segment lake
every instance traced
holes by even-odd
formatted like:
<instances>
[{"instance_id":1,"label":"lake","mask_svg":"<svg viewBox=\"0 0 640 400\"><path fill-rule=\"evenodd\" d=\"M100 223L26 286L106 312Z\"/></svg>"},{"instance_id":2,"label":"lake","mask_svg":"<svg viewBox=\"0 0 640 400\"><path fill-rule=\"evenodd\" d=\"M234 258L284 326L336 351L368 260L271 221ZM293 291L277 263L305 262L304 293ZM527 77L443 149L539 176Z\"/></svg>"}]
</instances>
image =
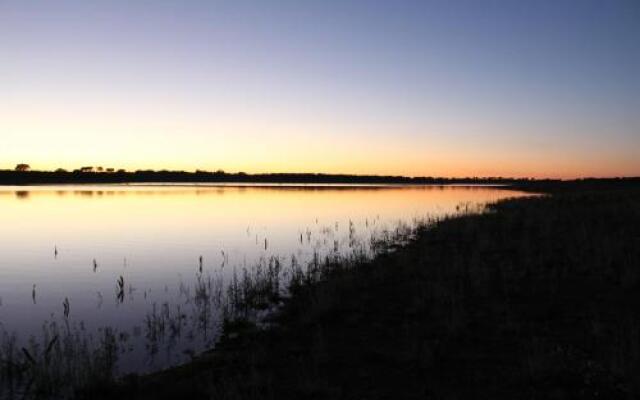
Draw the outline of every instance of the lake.
<instances>
[{"instance_id":1,"label":"lake","mask_svg":"<svg viewBox=\"0 0 640 400\"><path fill-rule=\"evenodd\" d=\"M411 228L426 218L438 218L467 211L480 211L483 204L505 198L526 195L519 192L484 186L457 186L225 185L119 185L69 186L40 186L0 187L0 330L16 334L19 344L33 336L36 342L54 328L76 332L83 337L95 338L100 327L112 327L119 344L119 373L151 371L182 362L213 344L220 330L221 315L197 302L200 287L221 291L245 270L277 260L284 265L294 262L304 265L314 258L357 251L370 255L375 238L390 237L400 229Z\"/></svg>"}]
</instances>

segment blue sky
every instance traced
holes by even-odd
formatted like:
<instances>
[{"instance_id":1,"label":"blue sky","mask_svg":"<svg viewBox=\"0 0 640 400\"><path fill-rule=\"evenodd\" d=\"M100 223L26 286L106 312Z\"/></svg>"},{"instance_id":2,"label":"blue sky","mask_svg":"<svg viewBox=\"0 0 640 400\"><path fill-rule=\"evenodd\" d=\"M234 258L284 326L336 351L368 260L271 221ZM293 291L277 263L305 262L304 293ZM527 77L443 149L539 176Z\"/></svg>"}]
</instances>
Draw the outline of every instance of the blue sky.
<instances>
[{"instance_id":1,"label":"blue sky","mask_svg":"<svg viewBox=\"0 0 640 400\"><path fill-rule=\"evenodd\" d=\"M640 147L640 3L636 1L238 1L0 1L0 169L22 161L43 168L99 164L138 168L228 169L249 171L303 171L424 175L600 176L609 175L640 175L640 162L635 155Z\"/></svg>"}]
</instances>

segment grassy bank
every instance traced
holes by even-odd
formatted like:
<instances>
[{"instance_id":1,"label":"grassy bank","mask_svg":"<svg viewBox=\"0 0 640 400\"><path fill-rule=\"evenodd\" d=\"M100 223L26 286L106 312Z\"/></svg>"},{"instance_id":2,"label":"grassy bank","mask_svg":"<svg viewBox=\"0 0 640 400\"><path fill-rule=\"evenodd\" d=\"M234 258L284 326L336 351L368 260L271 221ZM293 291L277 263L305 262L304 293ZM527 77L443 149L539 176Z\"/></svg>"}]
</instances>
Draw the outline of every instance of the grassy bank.
<instances>
[{"instance_id":1,"label":"grassy bank","mask_svg":"<svg viewBox=\"0 0 640 400\"><path fill-rule=\"evenodd\" d=\"M126 378L119 386L95 388L87 394L93 396L142 398L197 398L262 399L303 398L507 398L635 398L640 395L640 272L640 188L634 185L610 187L589 187L555 190L552 196L498 202L487 214L445 220L421 232L416 240L398 251L377 257L374 261L327 269L322 278L307 285L303 279L293 286L293 295L274 318L271 329L258 329L240 319L229 325L218 347L190 364L150 376Z\"/></svg>"}]
</instances>

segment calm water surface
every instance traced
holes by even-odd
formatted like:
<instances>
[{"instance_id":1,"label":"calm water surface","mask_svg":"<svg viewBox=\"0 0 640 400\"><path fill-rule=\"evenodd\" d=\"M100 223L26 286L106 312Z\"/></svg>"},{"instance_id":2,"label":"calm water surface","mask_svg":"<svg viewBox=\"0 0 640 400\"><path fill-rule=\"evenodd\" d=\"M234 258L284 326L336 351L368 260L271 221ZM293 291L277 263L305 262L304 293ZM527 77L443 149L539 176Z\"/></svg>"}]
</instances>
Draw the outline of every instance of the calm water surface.
<instances>
[{"instance_id":1,"label":"calm water surface","mask_svg":"<svg viewBox=\"0 0 640 400\"><path fill-rule=\"evenodd\" d=\"M499 199L524 195L494 187L428 186L216 186L58 186L0 187L0 323L5 331L17 333L20 340L41 334L44 321L65 320L63 302L68 299L68 322L89 332L104 325L125 333L126 345L121 358L121 372L153 370L183 361L187 354L201 350L215 340L215 329L204 333L188 324L198 318L189 297L198 276L213 276L228 283L234 272L275 256L285 261L294 256L303 264L315 254L348 253L355 242L366 249L371 239L401 224L413 224L417 218L438 217ZM163 306L179 308L185 314L184 329L172 344L153 343L145 323L149 314ZM119 293L117 282L122 276L125 291Z\"/></svg>"}]
</instances>

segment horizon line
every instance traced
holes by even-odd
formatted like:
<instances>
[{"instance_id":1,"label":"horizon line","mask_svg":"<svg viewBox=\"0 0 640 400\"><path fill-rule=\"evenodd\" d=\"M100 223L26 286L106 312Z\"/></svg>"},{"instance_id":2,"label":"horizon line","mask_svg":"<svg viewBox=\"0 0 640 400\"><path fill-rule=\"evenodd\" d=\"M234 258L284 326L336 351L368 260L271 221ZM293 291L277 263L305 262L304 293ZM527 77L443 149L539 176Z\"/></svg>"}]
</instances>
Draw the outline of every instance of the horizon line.
<instances>
[{"instance_id":1,"label":"horizon line","mask_svg":"<svg viewBox=\"0 0 640 400\"><path fill-rule=\"evenodd\" d=\"M87 177L92 176L108 177L113 176L149 174L159 175L163 174L172 175L177 175L219 177L239 177L243 178L258 177L264 178L271 177L284 178L288 176L301 178L305 177L371 179L392 179L414 181L424 180L429 181L448 180L471 181L570 181L593 180L629 180L640 179L640 175L624 175L600 177L586 175L572 178L558 178L525 176L519 177L494 175L476 176L472 175L460 176L401 175L383 174L337 173L313 172L263 172L253 173L241 171L230 172L219 169L214 171L201 169L189 170L156 169L142 168L131 170L123 168L109 168L86 166L71 170L60 168L54 170L48 169L32 169L26 164L19 164L13 169L0 169L0 173L5 174L62 174L75 176L79 175ZM28 168L21 170L19 166L25 166Z\"/></svg>"}]
</instances>

